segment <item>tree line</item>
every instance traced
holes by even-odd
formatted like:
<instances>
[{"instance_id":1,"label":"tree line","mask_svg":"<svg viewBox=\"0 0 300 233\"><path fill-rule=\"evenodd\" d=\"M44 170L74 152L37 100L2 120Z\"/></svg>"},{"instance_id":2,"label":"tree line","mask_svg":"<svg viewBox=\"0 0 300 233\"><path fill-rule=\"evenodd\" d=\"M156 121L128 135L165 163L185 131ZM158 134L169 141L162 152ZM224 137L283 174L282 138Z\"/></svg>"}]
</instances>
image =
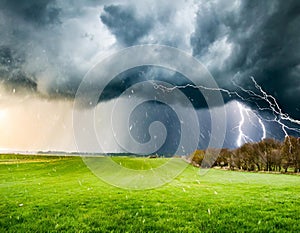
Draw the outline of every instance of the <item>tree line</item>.
<instances>
[{"instance_id":1,"label":"tree line","mask_svg":"<svg viewBox=\"0 0 300 233\"><path fill-rule=\"evenodd\" d=\"M213 166L225 167L232 170L257 171L269 171L286 172L291 171L295 172L300 172L300 139L292 136L286 136L283 142L268 138L256 143L246 143L240 147L235 149L230 149L224 148L215 153L219 153L217 160L214 162ZM210 153L214 153L211 149L207 151L201 150L196 150L191 157L191 163L196 166L200 166L205 156L205 152Z\"/></svg>"}]
</instances>

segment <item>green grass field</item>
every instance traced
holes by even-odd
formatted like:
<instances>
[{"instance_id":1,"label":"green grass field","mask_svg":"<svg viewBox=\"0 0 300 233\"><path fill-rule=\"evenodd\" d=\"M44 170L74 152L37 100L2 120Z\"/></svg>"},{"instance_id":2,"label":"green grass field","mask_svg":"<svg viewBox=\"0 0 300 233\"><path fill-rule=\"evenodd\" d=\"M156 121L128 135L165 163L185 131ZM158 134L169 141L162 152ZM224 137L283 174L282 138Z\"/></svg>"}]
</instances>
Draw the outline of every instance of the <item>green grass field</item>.
<instances>
[{"instance_id":1,"label":"green grass field","mask_svg":"<svg viewBox=\"0 0 300 233\"><path fill-rule=\"evenodd\" d=\"M292 175L251 173L211 169L205 176L199 176L198 169L190 166L179 176L173 181L159 188L150 190L133 191L116 188L101 181L90 171L79 157L27 157L10 155L12 156L0 156L0 232L146 232L300 232L300 176ZM160 165L163 160L151 159L115 158L115 161L129 168L139 167L146 169Z\"/></svg>"}]
</instances>

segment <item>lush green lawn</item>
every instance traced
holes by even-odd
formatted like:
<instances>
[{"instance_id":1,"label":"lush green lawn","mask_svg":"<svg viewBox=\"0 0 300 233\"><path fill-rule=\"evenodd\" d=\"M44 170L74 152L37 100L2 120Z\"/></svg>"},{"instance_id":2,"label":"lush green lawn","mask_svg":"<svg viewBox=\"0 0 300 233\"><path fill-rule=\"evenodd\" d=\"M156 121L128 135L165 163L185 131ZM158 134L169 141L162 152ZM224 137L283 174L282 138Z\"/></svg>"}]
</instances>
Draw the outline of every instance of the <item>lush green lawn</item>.
<instances>
[{"instance_id":1,"label":"lush green lawn","mask_svg":"<svg viewBox=\"0 0 300 233\"><path fill-rule=\"evenodd\" d=\"M165 163L166 159L160 158L151 159L147 157L142 158L128 157L118 157L116 156L112 158L112 160L124 167L139 170L147 170L153 168L159 167L161 165Z\"/></svg>"},{"instance_id":2,"label":"lush green lawn","mask_svg":"<svg viewBox=\"0 0 300 233\"><path fill-rule=\"evenodd\" d=\"M11 156L0 156L0 219L0 232L53 232L57 231L80 232L110 231L117 232L229 232L300 232L300 177L291 175L265 174L226 171L212 169L204 176L198 176L199 170L190 166L178 177L172 182L158 189L138 191L130 191L116 188L103 182L92 174L79 157L49 157L29 158L25 161L19 157L17 161ZM147 160L144 164L140 160L136 162L144 169L157 165L162 161L152 159L153 162ZM119 158L115 160L127 167L135 167L134 159Z\"/></svg>"}]
</instances>

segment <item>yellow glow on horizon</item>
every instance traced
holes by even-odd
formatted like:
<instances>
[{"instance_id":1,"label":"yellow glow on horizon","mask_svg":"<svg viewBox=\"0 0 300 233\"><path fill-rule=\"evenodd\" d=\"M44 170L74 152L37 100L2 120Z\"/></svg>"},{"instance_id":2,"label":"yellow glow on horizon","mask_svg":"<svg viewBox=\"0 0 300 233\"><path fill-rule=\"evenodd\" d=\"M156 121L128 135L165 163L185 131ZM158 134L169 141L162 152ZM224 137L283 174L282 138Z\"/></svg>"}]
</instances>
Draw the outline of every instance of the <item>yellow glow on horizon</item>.
<instances>
[{"instance_id":1,"label":"yellow glow on horizon","mask_svg":"<svg viewBox=\"0 0 300 233\"><path fill-rule=\"evenodd\" d=\"M6 111L4 110L0 110L0 121L5 120L4 119L6 116ZM1 123L2 122L0 122L0 123Z\"/></svg>"},{"instance_id":2,"label":"yellow glow on horizon","mask_svg":"<svg viewBox=\"0 0 300 233\"><path fill-rule=\"evenodd\" d=\"M6 104L5 108L0 108L0 150L16 150L25 151L48 150L75 150L73 139L72 123L72 102L68 101L59 101L61 100L50 101L33 97L21 101L13 97L9 96L11 98L6 98L1 104Z\"/></svg>"}]
</instances>

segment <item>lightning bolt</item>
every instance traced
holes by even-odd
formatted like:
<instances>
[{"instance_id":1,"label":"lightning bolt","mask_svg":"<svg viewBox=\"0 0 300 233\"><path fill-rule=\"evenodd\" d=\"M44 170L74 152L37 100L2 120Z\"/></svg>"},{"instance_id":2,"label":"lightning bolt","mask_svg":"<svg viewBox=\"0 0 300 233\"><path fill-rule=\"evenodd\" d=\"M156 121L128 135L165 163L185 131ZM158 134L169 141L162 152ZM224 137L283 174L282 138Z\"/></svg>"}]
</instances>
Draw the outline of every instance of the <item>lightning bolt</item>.
<instances>
[{"instance_id":1,"label":"lightning bolt","mask_svg":"<svg viewBox=\"0 0 300 233\"><path fill-rule=\"evenodd\" d=\"M242 105L239 102L238 105L239 110L241 118L241 119L239 123L238 130L239 130L239 134L237 140L237 145L239 148L242 144L242 141L246 142L246 139L250 139L243 133L242 127L244 123L245 120L244 117Z\"/></svg>"},{"instance_id":2,"label":"lightning bolt","mask_svg":"<svg viewBox=\"0 0 300 233\"><path fill-rule=\"evenodd\" d=\"M266 138L266 129L264 124L263 123L262 119L249 108L244 107L241 103L237 102L237 106L238 106L241 118L241 119L239 122L238 128L239 134L237 138L236 144L239 148L243 143L250 142L254 141L246 135L243 131L242 128L245 122L245 115L244 115L245 113L253 126L255 126L256 125L252 122L252 118L251 114L255 114L254 115L257 119L260 125L262 130L262 134L261 139L262 140Z\"/></svg>"},{"instance_id":3,"label":"lightning bolt","mask_svg":"<svg viewBox=\"0 0 300 233\"><path fill-rule=\"evenodd\" d=\"M279 124L285 136L288 140L290 147L290 151L292 147L292 145L287 130L295 132L298 134L300 133L300 127L298 128L288 126L284 121L300 126L300 121L295 119L294 119L287 114L283 112L275 97L269 94L265 91L263 89L256 81L252 75L250 78L252 81L256 90L259 92L257 94L253 91L244 89L244 88L238 85L232 80L233 84L237 87L243 92L247 94L253 99L257 99L264 100L266 104L267 102L268 107L263 108L257 105L260 112L261 111L269 111L273 114L273 119L265 119L266 121L275 122Z\"/></svg>"},{"instance_id":4,"label":"lightning bolt","mask_svg":"<svg viewBox=\"0 0 300 233\"><path fill-rule=\"evenodd\" d=\"M276 122L280 125L283 132L284 132L285 136L288 136L287 130L293 131L299 133L300 133L300 128L291 127L284 123L283 121L298 125L300 126L300 121L292 118L287 114L283 112L278 103L275 97L269 94L263 90L263 89L256 81L253 77L250 77L258 93L256 93L250 90L247 90L238 85L233 81L233 84L239 88L242 91L250 96L250 98L255 99L259 99L265 101L266 104L267 102L268 107L263 108L257 105L260 112L261 111L269 111L273 114L274 118L270 120L266 119L267 121L271 121Z\"/></svg>"},{"instance_id":5,"label":"lightning bolt","mask_svg":"<svg viewBox=\"0 0 300 233\"><path fill-rule=\"evenodd\" d=\"M239 146L248 141L252 141L252 139L250 138L243 132L242 127L245 121L245 114L249 117L250 112L255 114L261 127L262 131L262 135L261 139L266 138L266 128L263 122L263 120L267 122L275 122L280 125L280 126L286 138L289 136L288 131L297 132L295 133L300 134L300 120L294 119L287 114L283 112L278 103L275 97L267 93L256 81L254 77L250 77L256 91L248 90L244 88L236 83L234 77L231 82L239 89L240 93L236 91L232 91L222 88L212 88L190 84L182 85L176 85L172 87L166 87L163 85L152 82L154 88L159 89L165 92L169 92L178 89L191 88L207 90L212 91L219 91L226 94L230 97L235 96L242 101L254 104L257 106L257 110L252 109L244 107L242 104L238 103L239 112L240 112L241 119L238 126L239 133L236 144ZM269 119L260 117L259 112L264 112L266 111L271 112L273 118ZM262 107L258 105L257 100L261 100L265 103L267 107ZM287 124L297 125L299 128L290 126ZM243 97L244 93L247 97Z\"/></svg>"}]
</instances>

